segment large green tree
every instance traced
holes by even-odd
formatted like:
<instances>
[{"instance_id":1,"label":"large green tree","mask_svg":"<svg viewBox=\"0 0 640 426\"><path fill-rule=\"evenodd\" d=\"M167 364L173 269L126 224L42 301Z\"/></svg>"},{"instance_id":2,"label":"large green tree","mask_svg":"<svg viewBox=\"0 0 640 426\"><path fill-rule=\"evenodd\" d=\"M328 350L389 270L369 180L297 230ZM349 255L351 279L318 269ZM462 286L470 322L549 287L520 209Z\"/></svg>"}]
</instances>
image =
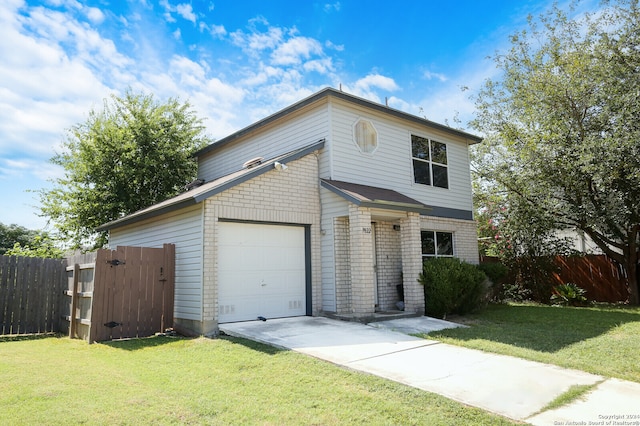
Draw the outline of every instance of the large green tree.
<instances>
[{"instance_id":1,"label":"large green tree","mask_svg":"<svg viewBox=\"0 0 640 426\"><path fill-rule=\"evenodd\" d=\"M27 247L44 255L41 257L60 257L60 250L56 249L52 241L51 237L48 232L37 230L32 230L16 224L6 225L0 222L0 255L25 255L21 251L19 254L16 250Z\"/></svg>"},{"instance_id":2,"label":"large green tree","mask_svg":"<svg viewBox=\"0 0 640 426\"><path fill-rule=\"evenodd\" d=\"M103 110L92 110L85 122L72 126L63 142L63 150L50 160L64 169L64 177L54 180L54 188L40 191L41 212L53 222L62 238L74 247L103 247L107 241L107 234L94 232L97 226L157 203L177 194L196 176L196 164L192 157L194 152L212 141L207 137L201 119L197 117L189 103L182 103L174 99L159 103L151 95L139 94L128 91L122 97L114 96L104 102Z\"/></svg>"},{"instance_id":3,"label":"large green tree","mask_svg":"<svg viewBox=\"0 0 640 426\"><path fill-rule=\"evenodd\" d=\"M569 19L566 13L556 7L537 19L530 18L528 28L512 36L510 50L494 57L502 76L487 81L476 99L477 114L473 127L487 136L476 154L475 172L483 179L483 186L488 187L529 215L529 220L521 220L524 227L542 217L549 229L578 229L590 236L605 253L624 267L630 282L632 304L639 303L640 217L640 84L640 12L637 0L622 0L614 4L606 3L596 15L584 15L576 19Z\"/></svg>"}]
</instances>

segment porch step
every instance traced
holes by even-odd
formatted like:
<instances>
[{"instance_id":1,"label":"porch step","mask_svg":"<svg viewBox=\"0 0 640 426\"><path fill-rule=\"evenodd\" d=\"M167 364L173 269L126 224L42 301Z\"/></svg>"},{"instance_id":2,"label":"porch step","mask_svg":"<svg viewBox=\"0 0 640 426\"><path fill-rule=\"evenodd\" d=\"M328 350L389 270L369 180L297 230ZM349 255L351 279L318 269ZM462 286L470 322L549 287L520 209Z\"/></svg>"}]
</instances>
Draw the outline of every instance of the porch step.
<instances>
[{"instance_id":1,"label":"porch step","mask_svg":"<svg viewBox=\"0 0 640 426\"><path fill-rule=\"evenodd\" d=\"M378 311L374 313L364 314L338 314L326 312L322 314L328 318L346 321L363 323L364 324L373 322L386 321L395 319L421 317L422 315L418 313L392 310L387 311Z\"/></svg>"}]
</instances>

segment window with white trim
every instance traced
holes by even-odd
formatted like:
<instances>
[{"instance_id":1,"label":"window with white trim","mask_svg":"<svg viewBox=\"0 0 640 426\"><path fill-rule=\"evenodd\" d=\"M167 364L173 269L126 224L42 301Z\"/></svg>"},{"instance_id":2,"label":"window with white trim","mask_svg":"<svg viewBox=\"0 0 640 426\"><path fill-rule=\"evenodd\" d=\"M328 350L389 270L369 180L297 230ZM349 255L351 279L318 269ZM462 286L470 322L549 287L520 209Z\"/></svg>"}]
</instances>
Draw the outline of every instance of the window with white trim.
<instances>
[{"instance_id":1,"label":"window with white trim","mask_svg":"<svg viewBox=\"0 0 640 426\"><path fill-rule=\"evenodd\" d=\"M414 173L414 181L420 184L429 185L442 188L448 188L447 146L443 143L416 135L411 135L413 167Z\"/></svg>"},{"instance_id":2,"label":"window with white trim","mask_svg":"<svg viewBox=\"0 0 640 426\"><path fill-rule=\"evenodd\" d=\"M356 144L362 153L371 154L377 149L378 143L378 137L377 132L371 121L363 119L358 119L353 127L353 138Z\"/></svg>"},{"instance_id":3,"label":"window with white trim","mask_svg":"<svg viewBox=\"0 0 640 426\"><path fill-rule=\"evenodd\" d=\"M422 230L421 232L422 254L423 260L430 258L445 257L454 257L453 233L449 232Z\"/></svg>"}]
</instances>

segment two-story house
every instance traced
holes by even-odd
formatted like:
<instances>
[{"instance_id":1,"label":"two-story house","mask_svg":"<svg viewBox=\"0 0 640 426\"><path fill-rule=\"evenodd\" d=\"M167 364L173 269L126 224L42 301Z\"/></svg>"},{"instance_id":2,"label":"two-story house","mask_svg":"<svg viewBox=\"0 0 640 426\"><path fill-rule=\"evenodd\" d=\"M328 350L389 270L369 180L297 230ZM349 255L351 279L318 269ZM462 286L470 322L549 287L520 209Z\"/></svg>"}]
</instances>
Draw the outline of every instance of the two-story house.
<instances>
[{"instance_id":1,"label":"two-story house","mask_svg":"<svg viewBox=\"0 0 640 426\"><path fill-rule=\"evenodd\" d=\"M454 256L476 264L478 260L476 225L473 219L468 147L482 140L478 137L328 87L197 152L200 184L169 200L101 226L100 230L109 230L109 245L160 247L164 242L176 245L175 325L182 332L208 335L216 332L219 323L280 317L327 314L363 319L378 311L396 310L402 300L406 312L424 313L423 289L417 281L425 257Z\"/></svg>"}]
</instances>

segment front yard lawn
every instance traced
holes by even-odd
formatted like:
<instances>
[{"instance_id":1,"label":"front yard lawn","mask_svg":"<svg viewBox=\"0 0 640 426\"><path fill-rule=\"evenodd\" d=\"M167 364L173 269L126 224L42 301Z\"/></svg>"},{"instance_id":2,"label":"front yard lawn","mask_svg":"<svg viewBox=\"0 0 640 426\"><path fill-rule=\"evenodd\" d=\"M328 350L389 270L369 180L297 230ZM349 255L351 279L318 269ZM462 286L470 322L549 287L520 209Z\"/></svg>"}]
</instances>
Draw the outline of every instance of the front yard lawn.
<instances>
[{"instance_id":1,"label":"front yard lawn","mask_svg":"<svg viewBox=\"0 0 640 426\"><path fill-rule=\"evenodd\" d=\"M508 420L439 396L376 377L348 370L299 354L240 339L227 338L214 340L157 337L153 338L88 345L84 341L56 338L0 340L0 424L226 424L296 425L313 424L332 425L355 424L423 424L436 425L467 424L480 425L513 424Z\"/></svg>"},{"instance_id":2,"label":"front yard lawn","mask_svg":"<svg viewBox=\"0 0 640 426\"><path fill-rule=\"evenodd\" d=\"M498 353L585 371L605 376L640 382L640 307L593 307L587 308L557 307L528 304L507 305L491 305L481 313L448 319L467 324L471 327L444 330L421 336L460 346Z\"/></svg>"}]
</instances>

